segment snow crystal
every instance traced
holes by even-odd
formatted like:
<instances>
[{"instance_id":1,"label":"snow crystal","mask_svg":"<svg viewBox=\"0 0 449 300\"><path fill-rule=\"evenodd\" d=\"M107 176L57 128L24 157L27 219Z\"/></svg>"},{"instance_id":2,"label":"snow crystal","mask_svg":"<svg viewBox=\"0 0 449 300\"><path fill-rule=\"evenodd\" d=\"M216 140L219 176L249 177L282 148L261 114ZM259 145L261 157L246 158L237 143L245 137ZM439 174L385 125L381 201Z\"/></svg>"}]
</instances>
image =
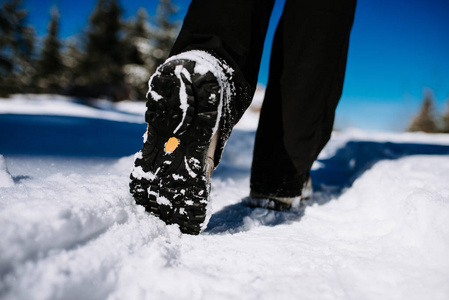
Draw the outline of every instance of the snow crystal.
<instances>
[{"instance_id":1,"label":"snow crystal","mask_svg":"<svg viewBox=\"0 0 449 300\"><path fill-rule=\"evenodd\" d=\"M185 157L184 159L184 163L187 171L192 178L196 178L197 176L197 174L193 172L189 166L188 162L187 161Z\"/></svg>"},{"instance_id":2,"label":"snow crystal","mask_svg":"<svg viewBox=\"0 0 449 300\"><path fill-rule=\"evenodd\" d=\"M157 102L162 99L163 99L163 97L153 90L150 90L149 93L150 93L153 100Z\"/></svg>"},{"instance_id":3,"label":"snow crystal","mask_svg":"<svg viewBox=\"0 0 449 300\"><path fill-rule=\"evenodd\" d=\"M191 157L188 162L193 165L193 166L195 169L199 169L200 167L200 161L197 159L193 157Z\"/></svg>"},{"instance_id":4,"label":"snow crystal","mask_svg":"<svg viewBox=\"0 0 449 300\"><path fill-rule=\"evenodd\" d=\"M159 195L156 199L157 203L160 205L164 205L172 207L172 203L166 198L162 196Z\"/></svg>"},{"instance_id":5,"label":"snow crystal","mask_svg":"<svg viewBox=\"0 0 449 300\"><path fill-rule=\"evenodd\" d=\"M175 74L177 77L180 83L179 94L180 107L183 113L182 119L181 120L179 124L175 129L173 132L175 134L181 127L185 119L187 113L188 107L188 102L186 88L184 81L182 80L181 73L183 73L184 67L181 65L177 65L175 69Z\"/></svg>"},{"instance_id":6,"label":"snow crystal","mask_svg":"<svg viewBox=\"0 0 449 300\"><path fill-rule=\"evenodd\" d=\"M172 177L176 180L181 180L185 181L186 180L183 176L176 174L172 174Z\"/></svg>"},{"instance_id":7,"label":"snow crystal","mask_svg":"<svg viewBox=\"0 0 449 300\"><path fill-rule=\"evenodd\" d=\"M132 171L132 175L137 179L141 179L144 178L150 180L155 180L157 176L159 169L154 173L150 172L145 172L142 168L141 166L135 166Z\"/></svg>"},{"instance_id":8,"label":"snow crystal","mask_svg":"<svg viewBox=\"0 0 449 300\"><path fill-rule=\"evenodd\" d=\"M196 64L195 67L194 72L198 74L203 75L211 71L211 70L208 66L201 64Z\"/></svg>"}]
</instances>

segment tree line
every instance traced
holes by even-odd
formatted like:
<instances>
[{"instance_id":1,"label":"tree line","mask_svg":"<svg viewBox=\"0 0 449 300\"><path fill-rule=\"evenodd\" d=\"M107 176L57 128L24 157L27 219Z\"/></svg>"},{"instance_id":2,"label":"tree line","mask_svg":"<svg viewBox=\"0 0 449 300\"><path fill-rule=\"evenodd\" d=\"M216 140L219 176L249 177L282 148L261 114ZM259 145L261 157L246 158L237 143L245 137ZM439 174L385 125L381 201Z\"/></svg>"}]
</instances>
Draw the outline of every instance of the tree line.
<instances>
[{"instance_id":1,"label":"tree line","mask_svg":"<svg viewBox=\"0 0 449 300\"><path fill-rule=\"evenodd\" d=\"M22 8L21 0L7 0L2 2L0 10L0 98L17 93L54 93L86 98L96 98L100 97L115 101L126 99L137 99L144 100L148 88L147 82L156 69L167 57L179 30L179 23L171 19L177 10L171 0L159 0L156 16L151 21L145 9L139 9L135 16L129 20L122 20L122 9L118 0L98 0L89 18L86 30L82 32L78 38L72 38L65 41L59 38L60 15L56 6L51 9L47 33L43 40L42 45L38 45L34 28L27 23L27 11ZM449 133L449 102L445 113L441 114L436 113L433 95L430 91L425 94L421 108L408 127L407 131L419 131L431 133Z\"/></svg>"},{"instance_id":2,"label":"tree line","mask_svg":"<svg viewBox=\"0 0 449 300\"><path fill-rule=\"evenodd\" d=\"M65 41L59 38L60 17L57 7L52 8L47 33L43 40L42 45L38 46L35 31L28 23L26 10L22 8L21 0L7 0L2 3L0 14L0 97L16 93L53 93L90 98L102 97L114 101L126 99L144 99L148 88L147 83L154 70L166 59L179 29L179 22L171 20L177 9L170 0L159 0L156 16L151 21L145 9L141 7L135 16L127 21L122 19L123 11L118 0L98 0L90 16L86 29L76 38L72 38Z\"/></svg>"}]
</instances>

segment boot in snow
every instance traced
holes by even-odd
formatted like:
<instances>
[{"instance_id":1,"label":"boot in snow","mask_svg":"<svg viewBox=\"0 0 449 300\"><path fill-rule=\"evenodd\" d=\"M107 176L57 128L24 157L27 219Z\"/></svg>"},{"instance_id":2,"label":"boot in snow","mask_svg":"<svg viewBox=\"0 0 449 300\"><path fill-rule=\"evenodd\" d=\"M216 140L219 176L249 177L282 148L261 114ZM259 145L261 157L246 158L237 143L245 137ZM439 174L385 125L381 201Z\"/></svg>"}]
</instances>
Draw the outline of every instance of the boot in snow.
<instances>
[{"instance_id":1,"label":"boot in snow","mask_svg":"<svg viewBox=\"0 0 449 300\"><path fill-rule=\"evenodd\" d=\"M303 186L300 196L294 197L283 197L269 196L265 195L252 191L250 192L250 196L245 199L246 202L249 207L255 208L259 207L264 208L281 211L285 211L289 210L293 207L299 206L302 200L308 200L312 195L312 184L310 175Z\"/></svg>"},{"instance_id":2,"label":"boot in snow","mask_svg":"<svg viewBox=\"0 0 449 300\"><path fill-rule=\"evenodd\" d=\"M214 155L218 137L226 84L223 80L215 58L203 51L192 51L172 57L159 67L150 80L145 120L148 124L147 131L144 136L144 144L142 150L136 154L134 168L131 174L130 191L138 204L168 224L178 224L183 233L198 234L206 223L208 198L210 190L210 179L214 166Z\"/></svg>"}]
</instances>

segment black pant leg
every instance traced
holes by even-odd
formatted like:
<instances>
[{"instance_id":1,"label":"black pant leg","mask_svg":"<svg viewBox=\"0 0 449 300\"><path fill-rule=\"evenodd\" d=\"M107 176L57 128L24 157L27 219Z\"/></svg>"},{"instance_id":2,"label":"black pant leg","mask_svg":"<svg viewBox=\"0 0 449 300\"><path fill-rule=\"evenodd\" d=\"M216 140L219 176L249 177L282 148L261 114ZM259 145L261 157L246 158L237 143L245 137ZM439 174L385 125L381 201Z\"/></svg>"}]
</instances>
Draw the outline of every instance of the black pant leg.
<instances>
[{"instance_id":1,"label":"black pant leg","mask_svg":"<svg viewBox=\"0 0 449 300\"><path fill-rule=\"evenodd\" d=\"M220 126L220 135L215 156L215 165L218 165L224 145L234 126L240 119L252 100L257 83L258 73L266 34L272 9L274 4L274 0L193 0L190 5L181 30L171 52L171 56L190 50L204 50L225 61L234 71L230 79L234 95L225 106Z\"/></svg>"},{"instance_id":2,"label":"black pant leg","mask_svg":"<svg viewBox=\"0 0 449 300\"><path fill-rule=\"evenodd\" d=\"M301 191L301 187L299 183L303 180L297 172L292 160L286 150L283 143L284 132L282 120L283 116L282 110L281 91L281 78L283 67L282 63L283 59L283 53L282 49L283 39L283 17L281 17L274 37L270 60L270 68L269 79L261 112L260 119L256 136L251 173L251 190L267 196L278 196L287 197L300 195Z\"/></svg>"},{"instance_id":3,"label":"black pant leg","mask_svg":"<svg viewBox=\"0 0 449 300\"><path fill-rule=\"evenodd\" d=\"M179 35L170 54L173 55L188 50L195 50L199 49L212 51L219 57L224 59L235 69L240 71L243 75L246 81L254 88L256 87L259 68L265 38L272 9L274 4L274 0L193 0L190 5Z\"/></svg>"},{"instance_id":4,"label":"black pant leg","mask_svg":"<svg viewBox=\"0 0 449 300\"><path fill-rule=\"evenodd\" d=\"M335 110L341 95L345 70L350 31L352 26L356 2L355 0L315 0L293 1L287 0L282 18L273 43L273 50L270 68L269 80L256 138L251 178L251 189L255 192L273 196L290 197L300 195L302 185L314 161L329 139L333 126Z\"/></svg>"}]
</instances>

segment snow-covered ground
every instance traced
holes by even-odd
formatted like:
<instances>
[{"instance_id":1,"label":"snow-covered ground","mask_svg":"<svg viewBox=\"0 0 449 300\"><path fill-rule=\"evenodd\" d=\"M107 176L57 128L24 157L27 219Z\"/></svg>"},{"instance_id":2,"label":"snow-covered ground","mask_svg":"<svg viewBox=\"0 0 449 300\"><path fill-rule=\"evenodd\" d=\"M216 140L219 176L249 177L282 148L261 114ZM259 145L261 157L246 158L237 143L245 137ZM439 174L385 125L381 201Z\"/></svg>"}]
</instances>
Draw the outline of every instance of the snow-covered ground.
<instances>
[{"instance_id":1,"label":"snow-covered ground","mask_svg":"<svg viewBox=\"0 0 449 300\"><path fill-rule=\"evenodd\" d=\"M11 100L0 100L0 178L0 299L408 299L449 299L449 135L378 133L351 130L335 133L313 167L314 197L293 211L279 212L248 208L241 201L249 192L249 173L257 109L251 109L230 139L221 164L214 174L211 204L213 212L207 230L198 236L182 235L176 226L168 226L136 205L128 191L128 179L133 161L133 153L139 150L142 142L144 105L130 102L114 105L99 101L82 103L55 96L17 96Z\"/></svg>"}]
</instances>

